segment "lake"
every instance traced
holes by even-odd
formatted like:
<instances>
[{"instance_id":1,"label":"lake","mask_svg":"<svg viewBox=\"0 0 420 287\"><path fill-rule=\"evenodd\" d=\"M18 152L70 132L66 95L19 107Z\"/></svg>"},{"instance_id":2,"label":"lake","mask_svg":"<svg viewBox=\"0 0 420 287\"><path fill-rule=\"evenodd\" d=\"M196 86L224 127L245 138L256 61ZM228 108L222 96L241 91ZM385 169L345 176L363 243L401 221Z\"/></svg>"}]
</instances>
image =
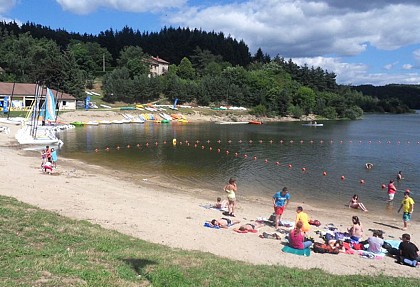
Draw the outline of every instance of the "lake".
<instances>
[{"instance_id":1,"label":"lake","mask_svg":"<svg viewBox=\"0 0 420 287\"><path fill-rule=\"evenodd\" d=\"M361 200L371 212L383 212L393 216L400 205L404 190L410 189L414 200L420 205L419 189L420 185L420 112L414 114L395 115L381 114L367 114L362 120L350 121L323 121L324 127L312 127L302 126L302 122L269 123L261 125L220 125L213 123L180 123L160 124L154 123L89 126L65 131L59 135L65 144L60 151L61 156L78 159L93 164L130 172L132 180L138 180L159 175L162 181L191 190L213 190L224 196L221 189L231 176L237 178L239 198L266 200L271 203L272 194L284 186L288 187L294 202L307 202L320 207L341 208L346 204L354 193L359 194ZM396 183L398 191L393 204L386 204L387 190L380 187L395 178L401 169L404 179ZM375 165L371 171L365 168L366 161Z\"/></svg>"}]
</instances>

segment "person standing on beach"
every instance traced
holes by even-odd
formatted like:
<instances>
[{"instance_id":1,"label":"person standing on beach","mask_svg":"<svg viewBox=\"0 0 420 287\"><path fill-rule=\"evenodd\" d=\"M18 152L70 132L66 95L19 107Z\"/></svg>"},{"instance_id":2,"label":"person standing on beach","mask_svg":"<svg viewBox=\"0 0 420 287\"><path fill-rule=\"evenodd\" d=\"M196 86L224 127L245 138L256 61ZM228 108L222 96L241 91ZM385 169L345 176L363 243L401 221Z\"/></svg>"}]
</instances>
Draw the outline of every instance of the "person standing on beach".
<instances>
[{"instance_id":1,"label":"person standing on beach","mask_svg":"<svg viewBox=\"0 0 420 287\"><path fill-rule=\"evenodd\" d=\"M414 204L415 204L414 200L410 197L410 193L409 192L405 192L404 194L404 198L402 201L400 208L398 210L398 214L403 208L403 221L404 225L403 230L406 230L408 226L408 222L411 220L411 214L413 213L414 209Z\"/></svg>"},{"instance_id":2,"label":"person standing on beach","mask_svg":"<svg viewBox=\"0 0 420 287\"><path fill-rule=\"evenodd\" d=\"M51 150L51 157L52 165L55 169L57 166L57 159L58 159L57 155L57 151L53 148Z\"/></svg>"},{"instance_id":3,"label":"person standing on beach","mask_svg":"<svg viewBox=\"0 0 420 287\"><path fill-rule=\"evenodd\" d=\"M236 196L237 188L236 181L234 178L230 178L228 183L229 184L225 185L224 190L227 194L228 204L228 212L230 216L235 217L234 212L235 212L236 204Z\"/></svg>"},{"instance_id":4,"label":"person standing on beach","mask_svg":"<svg viewBox=\"0 0 420 287\"><path fill-rule=\"evenodd\" d=\"M394 180L390 180L389 184L388 185L388 195L389 197L388 202L391 202L394 198L396 192L396 188L394 184Z\"/></svg>"},{"instance_id":5,"label":"person standing on beach","mask_svg":"<svg viewBox=\"0 0 420 287\"><path fill-rule=\"evenodd\" d=\"M287 187L284 187L280 193L280 191L276 192L273 196L273 203L275 215L275 229L277 229L283 213L289 202L290 198Z\"/></svg>"}]
</instances>

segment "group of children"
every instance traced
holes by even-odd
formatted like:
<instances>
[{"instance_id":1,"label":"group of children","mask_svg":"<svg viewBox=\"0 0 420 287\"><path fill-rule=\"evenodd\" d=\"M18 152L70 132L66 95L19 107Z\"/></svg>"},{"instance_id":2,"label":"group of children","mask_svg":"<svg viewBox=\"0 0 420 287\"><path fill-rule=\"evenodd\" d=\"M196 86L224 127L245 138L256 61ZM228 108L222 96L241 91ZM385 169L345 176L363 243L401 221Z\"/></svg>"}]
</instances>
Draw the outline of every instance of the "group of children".
<instances>
[{"instance_id":1,"label":"group of children","mask_svg":"<svg viewBox=\"0 0 420 287\"><path fill-rule=\"evenodd\" d=\"M54 169L57 167L57 152L54 148L50 148L47 144L46 148L41 151L41 168L45 173L52 174Z\"/></svg>"}]
</instances>

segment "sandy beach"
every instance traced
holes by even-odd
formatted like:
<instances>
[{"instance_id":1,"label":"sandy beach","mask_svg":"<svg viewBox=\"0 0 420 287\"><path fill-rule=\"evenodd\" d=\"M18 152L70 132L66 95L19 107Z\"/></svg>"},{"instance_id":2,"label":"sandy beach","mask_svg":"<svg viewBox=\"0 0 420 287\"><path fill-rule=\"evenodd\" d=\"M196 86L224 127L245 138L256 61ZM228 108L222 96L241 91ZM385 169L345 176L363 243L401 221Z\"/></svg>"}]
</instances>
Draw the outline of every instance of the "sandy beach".
<instances>
[{"instance_id":1,"label":"sandy beach","mask_svg":"<svg viewBox=\"0 0 420 287\"><path fill-rule=\"evenodd\" d=\"M2 124L10 127L10 134L0 133L0 144L1 148L0 165L11 180L4 180L0 187L0 195L10 196L43 209L56 212L61 215L76 219L84 220L148 241L182 249L209 252L220 256L253 264L264 264L303 268L318 268L334 274L356 274L383 275L420 278L420 268L413 268L396 264L390 256L379 260L363 258L356 253L352 255L345 254L333 255L312 253L308 258L281 252L284 240L261 239L258 235L265 231L273 234L274 228L270 226L263 226L257 234L251 233L243 234L235 232L231 229L221 230L203 227L203 223L207 220L223 217L220 211L199 206L214 202L214 195L224 196L221 186L215 186L213 191L197 190L194 197L184 191L189 187L169 188L167 184L160 183L159 175L134 182L125 180L128 176L121 172L87 164L71 159L60 158L57 170L52 175L44 174L40 168L40 156L36 153L23 150L13 137L19 126ZM292 195L292 199L283 216L284 220L294 221L296 206L302 205L311 218L319 220L322 224L319 228L313 227L309 233L316 241L322 242L315 231L322 228L327 224L332 223L342 231L351 226L351 217L356 214L361 219L365 232L364 240L373 233L367 229L382 229L385 233L384 239L398 240L402 233L402 221L400 213L391 218L378 214L343 208L320 209L313 205L304 204ZM240 199L241 179L238 177L238 207L236 219L243 223L252 222L258 217L269 217L272 212L271 198L250 202ZM121 119L121 114L110 111L97 112L93 118L91 112L78 111L61 114L61 121L66 122L82 120ZM407 231L416 245L420 247L420 227L412 224ZM192 120L212 120L197 115L188 117ZM419 216L420 211L415 209L413 216Z\"/></svg>"}]
</instances>

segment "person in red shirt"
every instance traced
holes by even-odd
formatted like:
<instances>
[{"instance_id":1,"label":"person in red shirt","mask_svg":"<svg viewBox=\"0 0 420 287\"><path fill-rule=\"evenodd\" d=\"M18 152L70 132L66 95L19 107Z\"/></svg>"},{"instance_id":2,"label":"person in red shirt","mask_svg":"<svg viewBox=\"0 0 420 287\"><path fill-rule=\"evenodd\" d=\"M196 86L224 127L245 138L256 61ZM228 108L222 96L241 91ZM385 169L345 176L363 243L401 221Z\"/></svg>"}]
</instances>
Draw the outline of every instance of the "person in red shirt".
<instances>
[{"instance_id":1,"label":"person in red shirt","mask_svg":"<svg viewBox=\"0 0 420 287\"><path fill-rule=\"evenodd\" d=\"M388 202L391 202L394 198L396 192L396 188L394 184L394 180L390 180L389 184L388 185L388 195L389 197Z\"/></svg>"}]
</instances>

